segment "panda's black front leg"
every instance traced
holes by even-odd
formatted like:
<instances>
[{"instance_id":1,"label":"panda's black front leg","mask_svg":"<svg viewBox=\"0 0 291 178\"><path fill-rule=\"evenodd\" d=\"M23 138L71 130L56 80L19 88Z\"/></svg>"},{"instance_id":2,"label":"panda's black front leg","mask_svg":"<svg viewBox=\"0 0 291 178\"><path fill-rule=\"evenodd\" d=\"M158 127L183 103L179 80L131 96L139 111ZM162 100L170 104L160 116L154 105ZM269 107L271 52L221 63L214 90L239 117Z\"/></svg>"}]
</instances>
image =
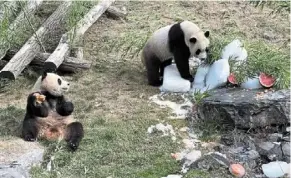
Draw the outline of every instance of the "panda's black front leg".
<instances>
[{"instance_id":1,"label":"panda's black front leg","mask_svg":"<svg viewBox=\"0 0 291 178\"><path fill-rule=\"evenodd\" d=\"M181 49L176 49L174 53L174 59L179 72L182 78L183 78L190 81L192 83L194 80L193 76L190 73L189 63L189 59L190 55L185 51Z\"/></svg>"},{"instance_id":2,"label":"panda's black front leg","mask_svg":"<svg viewBox=\"0 0 291 178\"><path fill-rule=\"evenodd\" d=\"M66 101L64 97L60 97L62 98L59 98L56 106L56 110L58 113L59 114L63 116L68 116L72 114L74 110L74 106L72 102L68 101Z\"/></svg>"}]
</instances>

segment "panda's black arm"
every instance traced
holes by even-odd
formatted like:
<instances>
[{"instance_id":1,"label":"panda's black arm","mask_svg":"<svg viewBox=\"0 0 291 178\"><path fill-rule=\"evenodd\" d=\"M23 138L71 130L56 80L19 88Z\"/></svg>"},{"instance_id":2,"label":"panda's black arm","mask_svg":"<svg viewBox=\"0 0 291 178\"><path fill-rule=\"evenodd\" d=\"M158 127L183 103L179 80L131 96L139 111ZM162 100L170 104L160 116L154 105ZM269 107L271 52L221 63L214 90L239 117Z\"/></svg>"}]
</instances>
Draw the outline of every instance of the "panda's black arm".
<instances>
[{"instance_id":1,"label":"panda's black arm","mask_svg":"<svg viewBox=\"0 0 291 178\"><path fill-rule=\"evenodd\" d=\"M68 116L72 114L74 110L74 106L72 102L68 101L67 102L63 96L59 98L57 103L56 108L57 113L61 115L62 116Z\"/></svg>"},{"instance_id":2,"label":"panda's black arm","mask_svg":"<svg viewBox=\"0 0 291 178\"><path fill-rule=\"evenodd\" d=\"M192 83L194 79L193 80L193 76L190 73L189 63L189 59L190 55L189 52L178 48L174 50L174 59L179 72L182 78L183 78L190 81Z\"/></svg>"},{"instance_id":3,"label":"panda's black arm","mask_svg":"<svg viewBox=\"0 0 291 178\"><path fill-rule=\"evenodd\" d=\"M28 114L33 115L39 117L47 117L49 113L49 109L47 105L46 101L42 103L37 103L36 100L36 96L34 96L34 93L33 93L28 96L27 106L27 110Z\"/></svg>"}]
</instances>

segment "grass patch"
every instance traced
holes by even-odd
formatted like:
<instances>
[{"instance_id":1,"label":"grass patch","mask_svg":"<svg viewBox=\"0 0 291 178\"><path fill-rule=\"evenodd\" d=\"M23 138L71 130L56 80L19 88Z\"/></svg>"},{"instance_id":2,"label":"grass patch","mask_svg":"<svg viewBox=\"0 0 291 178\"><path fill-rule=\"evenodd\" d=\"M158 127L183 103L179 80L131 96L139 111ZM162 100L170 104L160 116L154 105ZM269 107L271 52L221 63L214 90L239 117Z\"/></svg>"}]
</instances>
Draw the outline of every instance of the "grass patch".
<instances>
[{"instance_id":1,"label":"grass patch","mask_svg":"<svg viewBox=\"0 0 291 178\"><path fill-rule=\"evenodd\" d=\"M237 67L236 71L230 71L236 75L236 80L240 83L244 82L248 78L252 78L257 75L261 72L274 76L276 78L276 82L274 86L279 89L285 89L290 87L290 52L288 48L279 48L273 45L265 43L261 41L255 41L244 39L241 37L233 35L229 35L228 37L221 37L213 36L211 42L211 50L209 58L207 63L211 64L217 60L221 58L222 49L233 40L238 39L242 42L244 46L248 53L248 58L247 62L246 62L241 65ZM234 62L230 61L231 70Z\"/></svg>"},{"instance_id":2,"label":"grass patch","mask_svg":"<svg viewBox=\"0 0 291 178\"><path fill-rule=\"evenodd\" d=\"M56 152L56 145L50 143L48 155L54 155L53 166L53 171L47 172L44 167L35 167L32 171L33 177L70 177L74 174L74 177L106 177L110 176L115 177L161 177L179 170L180 166L175 160L170 157L170 153L175 151L177 145L172 142L170 137L150 136L146 134L147 126L154 123L151 121L144 118L139 118L122 122L106 122L103 117L98 119L92 118L88 118L89 122L85 125L86 131L85 129L86 134L84 139L81 143L80 149L76 153L71 153L67 151L63 142Z\"/></svg>"},{"instance_id":3,"label":"grass patch","mask_svg":"<svg viewBox=\"0 0 291 178\"><path fill-rule=\"evenodd\" d=\"M0 121L1 119L0 126L0 136L3 137L19 136L20 134L19 129L20 131L22 121L24 117L25 111L25 110L17 108L13 106L8 106L10 107L4 108L5 109L0 108Z\"/></svg>"},{"instance_id":4,"label":"grass patch","mask_svg":"<svg viewBox=\"0 0 291 178\"><path fill-rule=\"evenodd\" d=\"M274 76L276 79L275 87L280 89L285 88L290 88L290 52L284 49L279 49L274 46L267 45L260 41L254 42L246 43L246 49L248 52L248 58L247 62L238 67L238 70L234 72L239 83L245 81L248 77L252 78L257 75L261 72Z\"/></svg>"},{"instance_id":5,"label":"grass patch","mask_svg":"<svg viewBox=\"0 0 291 178\"><path fill-rule=\"evenodd\" d=\"M249 2L255 5L255 7L260 7L262 9L267 6L268 7L272 9L271 14L276 14L284 12L286 13L290 13L290 1L284 1L286 0L278 1L272 1L258 0L260 1L256 0L252 0Z\"/></svg>"},{"instance_id":6,"label":"grass patch","mask_svg":"<svg viewBox=\"0 0 291 178\"><path fill-rule=\"evenodd\" d=\"M70 44L71 45L76 45L72 43L72 42L75 37L76 33L76 25L92 7L98 3L98 1L73 1L71 7L68 12L66 18L66 26L65 24L66 31L70 31L72 28L72 33L69 34Z\"/></svg>"},{"instance_id":7,"label":"grass patch","mask_svg":"<svg viewBox=\"0 0 291 178\"><path fill-rule=\"evenodd\" d=\"M183 177L186 178L211 178L211 176L208 172L201 170L191 170Z\"/></svg>"}]
</instances>

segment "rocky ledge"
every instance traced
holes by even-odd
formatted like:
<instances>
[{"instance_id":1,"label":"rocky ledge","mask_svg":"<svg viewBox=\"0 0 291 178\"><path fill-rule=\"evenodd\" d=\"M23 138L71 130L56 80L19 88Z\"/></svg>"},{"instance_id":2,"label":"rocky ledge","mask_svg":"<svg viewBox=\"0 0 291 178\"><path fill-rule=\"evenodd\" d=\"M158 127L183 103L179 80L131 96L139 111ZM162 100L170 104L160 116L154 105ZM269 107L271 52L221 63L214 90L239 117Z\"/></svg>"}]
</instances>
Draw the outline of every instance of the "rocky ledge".
<instances>
[{"instance_id":1,"label":"rocky ledge","mask_svg":"<svg viewBox=\"0 0 291 178\"><path fill-rule=\"evenodd\" d=\"M249 129L249 128L262 127L273 125L290 124L290 117L289 119L290 112L290 90L281 90L277 91L269 90L249 90L234 88L223 88L209 92L210 96L203 99L198 107L199 115L200 119L208 119L223 120L233 124L236 128Z\"/></svg>"}]
</instances>

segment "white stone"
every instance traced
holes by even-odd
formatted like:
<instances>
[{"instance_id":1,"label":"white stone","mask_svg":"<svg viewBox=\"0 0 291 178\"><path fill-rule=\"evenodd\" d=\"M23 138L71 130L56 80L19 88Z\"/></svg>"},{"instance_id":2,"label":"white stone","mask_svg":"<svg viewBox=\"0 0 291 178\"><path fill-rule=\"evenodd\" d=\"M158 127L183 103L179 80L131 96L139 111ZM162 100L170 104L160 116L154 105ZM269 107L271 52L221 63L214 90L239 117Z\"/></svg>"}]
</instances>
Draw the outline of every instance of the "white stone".
<instances>
[{"instance_id":1,"label":"white stone","mask_svg":"<svg viewBox=\"0 0 291 178\"><path fill-rule=\"evenodd\" d=\"M182 132L186 132L190 129L187 127L183 127L178 130Z\"/></svg>"},{"instance_id":2,"label":"white stone","mask_svg":"<svg viewBox=\"0 0 291 178\"><path fill-rule=\"evenodd\" d=\"M201 158L201 151L197 150L194 150L185 155L185 158L184 156L185 161L182 168L181 172L184 173L186 173L188 170L190 165L200 158Z\"/></svg>"},{"instance_id":3,"label":"white stone","mask_svg":"<svg viewBox=\"0 0 291 178\"><path fill-rule=\"evenodd\" d=\"M262 167L263 172L267 177L272 178L276 178L284 176L286 174L290 174L290 164L288 164L285 162L279 161L275 161L277 162L271 162L267 164L263 164Z\"/></svg>"},{"instance_id":4,"label":"white stone","mask_svg":"<svg viewBox=\"0 0 291 178\"><path fill-rule=\"evenodd\" d=\"M161 123L158 124L154 125L153 125L148 128L147 131L149 134L153 133L155 129L156 130L159 131L163 133L163 136L174 135L175 135L175 133L173 129L172 125L167 124L165 125Z\"/></svg>"},{"instance_id":5,"label":"white stone","mask_svg":"<svg viewBox=\"0 0 291 178\"><path fill-rule=\"evenodd\" d=\"M188 139L183 139L182 142L184 143L184 147L187 149L191 149L195 148L194 142L192 140Z\"/></svg>"}]
</instances>

